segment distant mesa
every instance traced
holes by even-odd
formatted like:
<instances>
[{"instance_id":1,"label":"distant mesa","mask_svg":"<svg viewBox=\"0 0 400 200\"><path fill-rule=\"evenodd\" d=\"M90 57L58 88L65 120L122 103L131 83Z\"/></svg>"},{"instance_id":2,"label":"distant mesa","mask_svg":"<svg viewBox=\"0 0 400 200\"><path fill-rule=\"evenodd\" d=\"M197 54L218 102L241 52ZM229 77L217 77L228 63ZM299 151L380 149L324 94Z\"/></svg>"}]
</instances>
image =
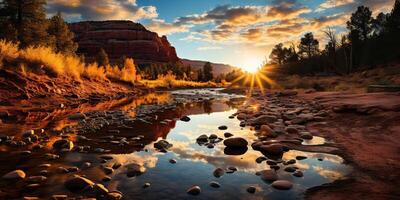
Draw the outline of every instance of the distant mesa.
<instances>
[{"instance_id":1,"label":"distant mesa","mask_svg":"<svg viewBox=\"0 0 400 200\"><path fill-rule=\"evenodd\" d=\"M119 20L112 20L110 21L84 21L70 24L69 27L75 34L75 40L79 45L77 52L80 55L84 55L86 60L90 62L95 60L96 56L102 47L107 53L111 62L117 62L124 56L134 58L137 64L158 63L175 63L180 61L173 46L171 46L166 36L159 37L157 33L147 30L144 26L139 23L135 23L131 21Z\"/></svg>"},{"instance_id":2,"label":"distant mesa","mask_svg":"<svg viewBox=\"0 0 400 200\"><path fill-rule=\"evenodd\" d=\"M213 74L216 75L222 74L226 74L237 68L230 65L217 63L211 63L211 64L213 67ZM192 68L192 70L196 70L201 69L205 65L207 61L192 60L186 59L181 59L182 63L185 65L190 65Z\"/></svg>"}]
</instances>

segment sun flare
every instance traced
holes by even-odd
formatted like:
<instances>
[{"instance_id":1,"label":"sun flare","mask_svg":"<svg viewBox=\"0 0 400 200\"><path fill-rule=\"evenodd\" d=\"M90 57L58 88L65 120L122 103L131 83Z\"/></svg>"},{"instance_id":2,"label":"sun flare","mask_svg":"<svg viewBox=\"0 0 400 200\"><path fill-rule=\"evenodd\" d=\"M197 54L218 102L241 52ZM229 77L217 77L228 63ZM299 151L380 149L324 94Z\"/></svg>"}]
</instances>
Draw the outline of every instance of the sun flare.
<instances>
[{"instance_id":1,"label":"sun flare","mask_svg":"<svg viewBox=\"0 0 400 200\"><path fill-rule=\"evenodd\" d=\"M243 63L241 67L241 69L245 71L246 72L254 74L255 73L260 70L260 69L262 65L262 61L256 58L247 58Z\"/></svg>"}]
</instances>

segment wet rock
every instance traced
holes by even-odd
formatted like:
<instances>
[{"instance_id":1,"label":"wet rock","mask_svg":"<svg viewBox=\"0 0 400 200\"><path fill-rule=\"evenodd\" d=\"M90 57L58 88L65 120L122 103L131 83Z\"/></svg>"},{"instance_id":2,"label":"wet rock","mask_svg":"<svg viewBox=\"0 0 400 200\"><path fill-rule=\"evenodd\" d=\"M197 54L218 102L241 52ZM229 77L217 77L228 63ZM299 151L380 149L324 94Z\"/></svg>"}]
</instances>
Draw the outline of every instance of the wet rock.
<instances>
[{"instance_id":1,"label":"wet rock","mask_svg":"<svg viewBox=\"0 0 400 200\"><path fill-rule=\"evenodd\" d=\"M161 140L155 143L154 144L154 148L158 149L159 150L166 150L173 146L173 145L168 142L169 141L163 140Z\"/></svg>"},{"instance_id":2,"label":"wet rock","mask_svg":"<svg viewBox=\"0 0 400 200\"><path fill-rule=\"evenodd\" d=\"M228 147L238 148L242 148L247 147L248 143L244 138L239 137L235 137L233 138L229 138L224 140L224 145Z\"/></svg>"},{"instance_id":3,"label":"wet rock","mask_svg":"<svg viewBox=\"0 0 400 200\"><path fill-rule=\"evenodd\" d=\"M273 160L268 160L265 162L269 165L277 165L277 162Z\"/></svg>"},{"instance_id":4,"label":"wet rock","mask_svg":"<svg viewBox=\"0 0 400 200\"><path fill-rule=\"evenodd\" d=\"M170 159L169 162L172 164L174 164L178 162L174 159Z\"/></svg>"},{"instance_id":5,"label":"wet rock","mask_svg":"<svg viewBox=\"0 0 400 200\"><path fill-rule=\"evenodd\" d=\"M190 121L190 118L188 116L184 116L180 118L181 121L188 122Z\"/></svg>"},{"instance_id":6,"label":"wet rock","mask_svg":"<svg viewBox=\"0 0 400 200\"><path fill-rule=\"evenodd\" d=\"M112 174L114 172L113 168L109 167L103 167L103 172L104 170L105 174L109 175L107 174Z\"/></svg>"},{"instance_id":7,"label":"wet rock","mask_svg":"<svg viewBox=\"0 0 400 200\"><path fill-rule=\"evenodd\" d=\"M296 177L303 177L303 172L301 171L295 171L292 175Z\"/></svg>"},{"instance_id":8,"label":"wet rock","mask_svg":"<svg viewBox=\"0 0 400 200\"><path fill-rule=\"evenodd\" d=\"M250 123L253 125L262 125L276 122L277 121L277 117L276 117L272 115L261 115L254 119L252 119Z\"/></svg>"},{"instance_id":9,"label":"wet rock","mask_svg":"<svg viewBox=\"0 0 400 200\"><path fill-rule=\"evenodd\" d=\"M261 125L260 130L262 134L267 136L273 134L273 130L269 127L271 126L265 125Z\"/></svg>"},{"instance_id":10,"label":"wet rock","mask_svg":"<svg viewBox=\"0 0 400 200\"><path fill-rule=\"evenodd\" d=\"M263 156L261 156L257 158L256 161L258 163L260 163L266 160L267 160L267 158Z\"/></svg>"},{"instance_id":11,"label":"wet rock","mask_svg":"<svg viewBox=\"0 0 400 200\"><path fill-rule=\"evenodd\" d=\"M30 131L27 131L21 135L23 136L21 137L28 138L34 135L34 133L35 135L34 130L28 130Z\"/></svg>"},{"instance_id":12,"label":"wet rock","mask_svg":"<svg viewBox=\"0 0 400 200\"><path fill-rule=\"evenodd\" d=\"M292 188L293 186L294 185L290 182L286 180L279 180L275 181L271 184L272 186L273 187L280 190L288 190Z\"/></svg>"},{"instance_id":13,"label":"wet rock","mask_svg":"<svg viewBox=\"0 0 400 200\"><path fill-rule=\"evenodd\" d=\"M238 121L239 120L243 120L247 118L247 115L244 113L239 113L237 116Z\"/></svg>"},{"instance_id":14,"label":"wet rock","mask_svg":"<svg viewBox=\"0 0 400 200\"><path fill-rule=\"evenodd\" d=\"M300 134L300 138L307 140L311 140L313 137L310 132L301 132Z\"/></svg>"},{"instance_id":15,"label":"wet rock","mask_svg":"<svg viewBox=\"0 0 400 200\"><path fill-rule=\"evenodd\" d=\"M201 135L196 139L198 143L203 143L208 142L208 136L204 134L202 135Z\"/></svg>"},{"instance_id":16,"label":"wet rock","mask_svg":"<svg viewBox=\"0 0 400 200\"><path fill-rule=\"evenodd\" d=\"M208 184L212 187L215 188L219 188L221 186L218 182L214 181L212 181Z\"/></svg>"},{"instance_id":17,"label":"wet rock","mask_svg":"<svg viewBox=\"0 0 400 200\"><path fill-rule=\"evenodd\" d=\"M47 177L43 176L31 176L27 178L26 181L30 183L39 183L43 182L47 180Z\"/></svg>"},{"instance_id":18,"label":"wet rock","mask_svg":"<svg viewBox=\"0 0 400 200\"><path fill-rule=\"evenodd\" d=\"M72 178L66 181L64 184L65 187L72 192L79 192L84 190L85 188L94 186L94 182L86 178L79 176L78 177L77 175Z\"/></svg>"},{"instance_id":19,"label":"wet rock","mask_svg":"<svg viewBox=\"0 0 400 200\"><path fill-rule=\"evenodd\" d=\"M59 167L55 170L59 173L68 173L69 172L68 169L67 169L63 167Z\"/></svg>"},{"instance_id":20,"label":"wet rock","mask_svg":"<svg viewBox=\"0 0 400 200\"><path fill-rule=\"evenodd\" d=\"M305 156L296 156L296 160L303 160L308 158Z\"/></svg>"},{"instance_id":21,"label":"wet rock","mask_svg":"<svg viewBox=\"0 0 400 200\"><path fill-rule=\"evenodd\" d=\"M218 178L224 175L225 171L225 170L221 168L218 168L214 170L213 175L217 178Z\"/></svg>"},{"instance_id":22,"label":"wet rock","mask_svg":"<svg viewBox=\"0 0 400 200\"><path fill-rule=\"evenodd\" d=\"M286 127L285 130L287 133L292 134L297 134L300 132L294 127Z\"/></svg>"},{"instance_id":23,"label":"wet rock","mask_svg":"<svg viewBox=\"0 0 400 200\"><path fill-rule=\"evenodd\" d=\"M110 200L118 200L122 199L123 195L119 192L112 191L114 192L110 192L107 194L107 198L105 199Z\"/></svg>"},{"instance_id":24,"label":"wet rock","mask_svg":"<svg viewBox=\"0 0 400 200\"><path fill-rule=\"evenodd\" d=\"M219 126L218 129L221 130L227 130L229 128L227 126L223 125L221 126Z\"/></svg>"},{"instance_id":25,"label":"wet rock","mask_svg":"<svg viewBox=\"0 0 400 200\"><path fill-rule=\"evenodd\" d=\"M82 113L77 113L73 114L69 116L68 115L68 119L73 120L82 120L86 118L86 116Z\"/></svg>"},{"instance_id":26,"label":"wet rock","mask_svg":"<svg viewBox=\"0 0 400 200\"><path fill-rule=\"evenodd\" d=\"M109 176L104 176L102 179L103 182L107 182L111 181L111 177Z\"/></svg>"},{"instance_id":27,"label":"wet rock","mask_svg":"<svg viewBox=\"0 0 400 200\"><path fill-rule=\"evenodd\" d=\"M227 155L242 155L246 153L248 149L247 147L225 147L224 150L224 154Z\"/></svg>"},{"instance_id":28,"label":"wet rock","mask_svg":"<svg viewBox=\"0 0 400 200\"><path fill-rule=\"evenodd\" d=\"M225 138L228 138L233 136L233 134L228 132L225 132L224 135Z\"/></svg>"},{"instance_id":29,"label":"wet rock","mask_svg":"<svg viewBox=\"0 0 400 200\"><path fill-rule=\"evenodd\" d=\"M188 195L189 194L194 195L199 195L201 191L201 188L198 186L194 186L190 188L187 190Z\"/></svg>"},{"instance_id":30,"label":"wet rock","mask_svg":"<svg viewBox=\"0 0 400 200\"><path fill-rule=\"evenodd\" d=\"M215 134L211 134L209 137L210 140L214 140L218 138L219 137Z\"/></svg>"},{"instance_id":31,"label":"wet rock","mask_svg":"<svg viewBox=\"0 0 400 200\"><path fill-rule=\"evenodd\" d=\"M272 169L276 171L280 169L281 168L277 165L270 165L270 169Z\"/></svg>"},{"instance_id":32,"label":"wet rock","mask_svg":"<svg viewBox=\"0 0 400 200\"><path fill-rule=\"evenodd\" d=\"M74 172L80 171L79 170L79 168L77 167L70 167L67 169L69 173Z\"/></svg>"},{"instance_id":33,"label":"wet rock","mask_svg":"<svg viewBox=\"0 0 400 200\"><path fill-rule=\"evenodd\" d=\"M247 188L247 192L252 194L256 192L256 188L253 186L251 186Z\"/></svg>"},{"instance_id":34,"label":"wet rock","mask_svg":"<svg viewBox=\"0 0 400 200\"><path fill-rule=\"evenodd\" d=\"M107 160L111 160L114 158L112 156L108 155L103 155L99 157L102 159Z\"/></svg>"},{"instance_id":35,"label":"wet rock","mask_svg":"<svg viewBox=\"0 0 400 200\"><path fill-rule=\"evenodd\" d=\"M149 183L145 183L143 186L143 188L147 188L151 186L151 184Z\"/></svg>"},{"instance_id":36,"label":"wet rock","mask_svg":"<svg viewBox=\"0 0 400 200\"><path fill-rule=\"evenodd\" d=\"M127 170L127 176L130 177L138 176L144 173L145 171L145 170L144 166L134 163L130 164L126 166Z\"/></svg>"},{"instance_id":37,"label":"wet rock","mask_svg":"<svg viewBox=\"0 0 400 200\"><path fill-rule=\"evenodd\" d=\"M21 170L15 170L13 171L12 171L2 176L4 177L1 178L8 180L20 180L25 178L26 176L25 172Z\"/></svg>"},{"instance_id":38,"label":"wet rock","mask_svg":"<svg viewBox=\"0 0 400 200\"><path fill-rule=\"evenodd\" d=\"M261 145L259 148L259 149L263 154L272 155L282 155L286 148L284 148L286 147L280 144L271 144L269 145Z\"/></svg>"},{"instance_id":39,"label":"wet rock","mask_svg":"<svg viewBox=\"0 0 400 200\"><path fill-rule=\"evenodd\" d=\"M296 162L296 160L295 159L291 159L287 161L283 164L295 164Z\"/></svg>"},{"instance_id":40,"label":"wet rock","mask_svg":"<svg viewBox=\"0 0 400 200\"><path fill-rule=\"evenodd\" d=\"M260 176L260 177L263 181L270 182L276 181L278 178L278 176L276 172L272 170L263 170L259 172Z\"/></svg>"},{"instance_id":41,"label":"wet rock","mask_svg":"<svg viewBox=\"0 0 400 200\"><path fill-rule=\"evenodd\" d=\"M54 149L58 151L65 150L67 151L71 151L72 150L74 146L73 142L66 139L60 139L62 140L58 140L53 143L53 149Z\"/></svg>"},{"instance_id":42,"label":"wet rock","mask_svg":"<svg viewBox=\"0 0 400 200\"><path fill-rule=\"evenodd\" d=\"M210 143L208 145L207 143L207 148L211 148L209 149L214 148L214 144Z\"/></svg>"},{"instance_id":43,"label":"wet rock","mask_svg":"<svg viewBox=\"0 0 400 200\"><path fill-rule=\"evenodd\" d=\"M83 163L82 167L84 168L88 168L91 167L91 163L90 162L87 162Z\"/></svg>"},{"instance_id":44,"label":"wet rock","mask_svg":"<svg viewBox=\"0 0 400 200\"><path fill-rule=\"evenodd\" d=\"M298 169L297 168L289 166L289 167L284 168L284 171L289 172L294 172Z\"/></svg>"},{"instance_id":45,"label":"wet rock","mask_svg":"<svg viewBox=\"0 0 400 200\"><path fill-rule=\"evenodd\" d=\"M100 184L95 184L93 187L92 191L91 192L95 194L97 196L102 197L100 196L105 196L107 195L109 191L108 190L104 185Z\"/></svg>"}]
</instances>

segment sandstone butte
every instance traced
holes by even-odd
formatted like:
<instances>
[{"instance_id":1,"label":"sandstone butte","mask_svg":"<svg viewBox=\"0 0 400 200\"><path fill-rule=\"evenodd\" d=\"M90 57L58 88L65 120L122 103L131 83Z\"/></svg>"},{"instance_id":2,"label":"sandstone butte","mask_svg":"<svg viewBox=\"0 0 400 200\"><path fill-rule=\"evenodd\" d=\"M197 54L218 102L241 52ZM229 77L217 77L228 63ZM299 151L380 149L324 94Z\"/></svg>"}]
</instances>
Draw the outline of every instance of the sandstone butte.
<instances>
[{"instance_id":1,"label":"sandstone butte","mask_svg":"<svg viewBox=\"0 0 400 200\"><path fill-rule=\"evenodd\" d=\"M139 23L135 23L131 21L119 20L111 20L109 21L85 21L69 24L70 30L74 32L75 36L75 40L79 46L77 53L85 56L86 61L94 61L100 49L103 48L107 53L111 62L117 62L124 57L134 58L136 63L140 64L163 63L175 63L180 61L173 46L169 42L166 36L159 37L157 33L147 30L144 26Z\"/></svg>"}]
</instances>

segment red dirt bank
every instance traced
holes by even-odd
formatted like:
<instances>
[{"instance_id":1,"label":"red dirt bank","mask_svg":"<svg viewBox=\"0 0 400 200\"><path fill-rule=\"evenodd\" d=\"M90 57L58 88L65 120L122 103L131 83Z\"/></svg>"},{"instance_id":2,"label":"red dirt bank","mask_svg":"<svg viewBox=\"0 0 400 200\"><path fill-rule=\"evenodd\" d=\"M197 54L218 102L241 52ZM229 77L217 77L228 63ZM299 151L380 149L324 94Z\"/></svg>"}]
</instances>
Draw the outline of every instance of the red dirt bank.
<instances>
[{"instance_id":1,"label":"red dirt bank","mask_svg":"<svg viewBox=\"0 0 400 200\"><path fill-rule=\"evenodd\" d=\"M337 146L342 150L341 155L351 164L355 167L354 172L350 175L350 179L343 181L339 181L309 190L305 196L309 199L369 199L373 200L382 199L398 199L400 196L400 190L398 189L400 185L400 139L400 94L396 93L375 93L359 94L337 93L313 93L309 94L301 94L300 97L311 100L315 100L326 106L331 107L334 111L326 124L316 123L307 125L309 129L317 131L319 135L334 141Z\"/></svg>"}]
</instances>

